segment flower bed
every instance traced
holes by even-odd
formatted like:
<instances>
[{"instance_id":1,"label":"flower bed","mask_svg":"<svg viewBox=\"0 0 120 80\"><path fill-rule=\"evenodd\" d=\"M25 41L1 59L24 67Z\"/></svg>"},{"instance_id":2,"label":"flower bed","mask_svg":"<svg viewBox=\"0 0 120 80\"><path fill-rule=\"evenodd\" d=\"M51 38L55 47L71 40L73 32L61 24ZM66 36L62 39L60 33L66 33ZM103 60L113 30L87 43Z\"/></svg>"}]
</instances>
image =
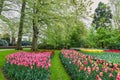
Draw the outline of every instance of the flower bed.
<instances>
[{"instance_id":1,"label":"flower bed","mask_svg":"<svg viewBox=\"0 0 120 80\"><path fill-rule=\"evenodd\" d=\"M55 51L53 50L42 50L39 52L51 52L52 57L55 53Z\"/></svg>"},{"instance_id":2,"label":"flower bed","mask_svg":"<svg viewBox=\"0 0 120 80\"><path fill-rule=\"evenodd\" d=\"M83 52L89 52L96 53L100 53L105 52L103 50L95 49L89 49L81 48L79 49Z\"/></svg>"},{"instance_id":3,"label":"flower bed","mask_svg":"<svg viewBox=\"0 0 120 80\"><path fill-rule=\"evenodd\" d=\"M7 56L6 57L6 62L4 66L4 70L6 77L7 77L12 80L49 80L50 75L49 68L51 64L50 63L51 52L36 53L24 52L16 52L18 53L11 54Z\"/></svg>"},{"instance_id":4,"label":"flower bed","mask_svg":"<svg viewBox=\"0 0 120 80\"><path fill-rule=\"evenodd\" d=\"M69 74L73 80L116 80L117 73L120 69L120 66L117 64L112 64L107 62L103 60L98 60L95 58L91 56L87 56L83 54L73 50L62 50L60 56L61 60L64 65L66 70Z\"/></svg>"},{"instance_id":5,"label":"flower bed","mask_svg":"<svg viewBox=\"0 0 120 80\"><path fill-rule=\"evenodd\" d=\"M104 50L104 52L109 52L116 53L120 53L120 50Z\"/></svg>"}]
</instances>

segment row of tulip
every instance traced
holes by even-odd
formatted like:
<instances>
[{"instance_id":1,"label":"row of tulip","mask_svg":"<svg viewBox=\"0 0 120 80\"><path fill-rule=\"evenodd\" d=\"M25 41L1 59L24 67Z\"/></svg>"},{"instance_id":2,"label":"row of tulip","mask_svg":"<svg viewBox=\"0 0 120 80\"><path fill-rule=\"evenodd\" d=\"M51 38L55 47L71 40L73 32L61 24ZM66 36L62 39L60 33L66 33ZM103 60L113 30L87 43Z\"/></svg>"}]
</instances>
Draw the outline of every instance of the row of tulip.
<instances>
[{"instance_id":1,"label":"row of tulip","mask_svg":"<svg viewBox=\"0 0 120 80\"><path fill-rule=\"evenodd\" d=\"M96 49L92 49L80 48L80 51L90 53L98 53L109 52L116 53L120 53L120 50L104 50Z\"/></svg>"},{"instance_id":2,"label":"row of tulip","mask_svg":"<svg viewBox=\"0 0 120 80\"><path fill-rule=\"evenodd\" d=\"M81 48L79 49L83 52L87 52L98 53L103 53L104 51L105 50L95 49L89 49Z\"/></svg>"},{"instance_id":3,"label":"row of tulip","mask_svg":"<svg viewBox=\"0 0 120 80\"><path fill-rule=\"evenodd\" d=\"M120 53L120 50L104 50L104 52L109 52L116 53Z\"/></svg>"},{"instance_id":4,"label":"row of tulip","mask_svg":"<svg viewBox=\"0 0 120 80\"><path fill-rule=\"evenodd\" d=\"M104 60L100 60L95 58L91 56L87 56L74 50L61 50L61 52L60 57L62 62L65 67L66 71L67 69L68 74L70 74L72 79L75 80L120 80L119 78L120 78L119 74L118 73L118 71L120 70L120 66L117 64L112 64L108 62L107 62ZM117 73L118 75L117 77Z\"/></svg>"},{"instance_id":5,"label":"row of tulip","mask_svg":"<svg viewBox=\"0 0 120 80\"><path fill-rule=\"evenodd\" d=\"M41 53L37 52L39 53L29 52L16 52L18 53L11 54L7 56L6 57L6 62L4 66L4 71L7 77L10 78L12 79L10 80L49 80L50 75L49 68L51 64L50 63L50 58L52 54L51 52L41 52L43 53L39 52Z\"/></svg>"}]
</instances>

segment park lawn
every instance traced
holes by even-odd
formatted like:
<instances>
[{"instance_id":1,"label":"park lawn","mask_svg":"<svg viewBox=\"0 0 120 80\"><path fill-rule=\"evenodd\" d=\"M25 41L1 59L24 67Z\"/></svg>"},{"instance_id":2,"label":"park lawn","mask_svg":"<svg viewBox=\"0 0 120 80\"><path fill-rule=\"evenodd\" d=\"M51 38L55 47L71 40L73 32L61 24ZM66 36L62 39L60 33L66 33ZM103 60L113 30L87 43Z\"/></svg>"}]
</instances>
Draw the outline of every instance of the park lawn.
<instances>
[{"instance_id":1,"label":"park lawn","mask_svg":"<svg viewBox=\"0 0 120 80\"><path fill-rule=\"evenodd\" d=\"M12 49L10 50L0 51L0 80L5 80L4 76L2 72L2 67L4 66L5 60L5 56L12 53L17 52L17 50Z\"/></svg>"},{"instance_id":2,"label":"park lawn","mask_svg":"<svg viewBox=\"0 0 120 80\"><path fill-rule=\"evenodd\" d=\"M113 63L117 63L120 64L120 53L113 53L109 52L97 53L92 53L86 52L88 53L84 52L81 52L84 53L86 55L90 55L96 57L96 58L105 60Z\"/></svg>"},{"instance_id":3,"label":"park lawn","mask_svg":"<svg viewBox=\"0 0 120 80\"><path fill-rule=\"evenodd\" d=\"M55 53L55 54L51 61L51 65L50 69L51 75L50 80L71 80L70 77L65 70L63 66L59 57L60 51L56 50Z\"/></svg>"},{"instance_id":4,"label":"park lawn","mask_svg":"<svg viewBox=\"0 0 120 80\"><path fill-rule=\"evenodd\" d=\"M2 68L3 68L5 61L5 56L9 54L11 54L17 52L18 52L18 50L12 49L11 50L5 49L0 49L0 80L5 80L4 76L2 72ZM29 48L25 48L25 49L22 50L24 51L30 51L30 49Z\"/></svg>"}]
</instances>

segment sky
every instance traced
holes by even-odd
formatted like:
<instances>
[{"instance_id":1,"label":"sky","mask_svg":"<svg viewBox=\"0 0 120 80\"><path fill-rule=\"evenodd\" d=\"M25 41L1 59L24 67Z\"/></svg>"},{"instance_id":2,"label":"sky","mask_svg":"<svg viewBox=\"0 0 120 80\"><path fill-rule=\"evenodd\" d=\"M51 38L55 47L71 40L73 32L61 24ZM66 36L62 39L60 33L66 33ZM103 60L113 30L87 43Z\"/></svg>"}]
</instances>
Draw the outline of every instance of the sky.
<instances>
[{"instance_id":1,"label":"sky","mask_svg":"<svg viewBox=\"0 0 120 80\"><path fill-rule=\"evenodd\" d=\"M92 0L94 3L90 6L92 7L92 11L91 14L94 14L94 12L97 7L99 3L100 2L104 2L102 3L108 4L109 2L109 0ZM88 20L83 19L83 22L87 25L85 26L90 27L91 26L92 18L88 17Z\"/></svg>"},{"instance_id":2,"label":"sky","mask_svg":"<svg viewBox=\"0 0 120 80\"><path fill-rule=\"evenodd\" d=\"M110 1L108 0L91 0L95 3L92 4L93 13L94 11L97 7L100 1L101 2L102 2L106 4Z\"/></svg>"}]
</instances>

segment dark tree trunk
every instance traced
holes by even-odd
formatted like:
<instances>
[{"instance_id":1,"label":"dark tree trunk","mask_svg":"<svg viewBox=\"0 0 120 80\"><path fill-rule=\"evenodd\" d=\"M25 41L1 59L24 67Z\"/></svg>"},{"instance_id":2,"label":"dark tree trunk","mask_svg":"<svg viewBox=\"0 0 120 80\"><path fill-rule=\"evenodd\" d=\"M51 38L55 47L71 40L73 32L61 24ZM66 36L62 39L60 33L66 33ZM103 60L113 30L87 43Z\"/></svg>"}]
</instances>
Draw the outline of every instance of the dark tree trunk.
<instances>
[{"instance_id":1,"label":"dark tree trunk","mask_svg":"<svg viewBox=\"0 0 120 80\"><path fill-rule=\"evenodd\" d=\"M38 7L37 9L38 3L36 3L36 6L34 3L33 14L34 14L33 19L33 34L32 45L31 50L33 51L37 51L38 49L38 34L39 34L37 25L38 19L38 15L37 17L38 11Z\"/></svg>"},{"instance_id":2,"label":"dark tree trunk","mask_svg":"<svg viewBox=\"0 0 120 80\"><path fill-rule=\"evenodd\" d=\"M39 34L37 26L34 20L33 21L33 35L32 46L31 50L33 51L37 51L38 49L38 32Z\"/></svg>"},{"instance_id":3,"label":"dark tree trunk","mask_svg":"<svg viewBox=\"0 0 120 80\"><path fill-rule=\"evenodd\" d=\"M26 0L23 0L21 11L21 14L19 27L18 37L16 49L19 50L23 49L22 48L21 44L22 38L23 26L25 14L24 11L25 13Z\"/></svg>"},{"instance_id":4,"label":"dark tree trunk","mask_svg":"<svg viewBox=\"0 0 120 80\"><path fill-rule=\"evenodd\" d=\"M4 1L5 0L0 0L0 15L1 15L3 7Z\"/></svg>"},{"instance_id":5,"label":"dark tree trunk","mask_svg":"<svg viewBox=\"0 0 120 80\"><path fill-rule=\"evenodd\" d=\"M12 43L11 41L13 47L14 45L15 47L15 37L12 37Z\"/></svg>"}]
</instances>

